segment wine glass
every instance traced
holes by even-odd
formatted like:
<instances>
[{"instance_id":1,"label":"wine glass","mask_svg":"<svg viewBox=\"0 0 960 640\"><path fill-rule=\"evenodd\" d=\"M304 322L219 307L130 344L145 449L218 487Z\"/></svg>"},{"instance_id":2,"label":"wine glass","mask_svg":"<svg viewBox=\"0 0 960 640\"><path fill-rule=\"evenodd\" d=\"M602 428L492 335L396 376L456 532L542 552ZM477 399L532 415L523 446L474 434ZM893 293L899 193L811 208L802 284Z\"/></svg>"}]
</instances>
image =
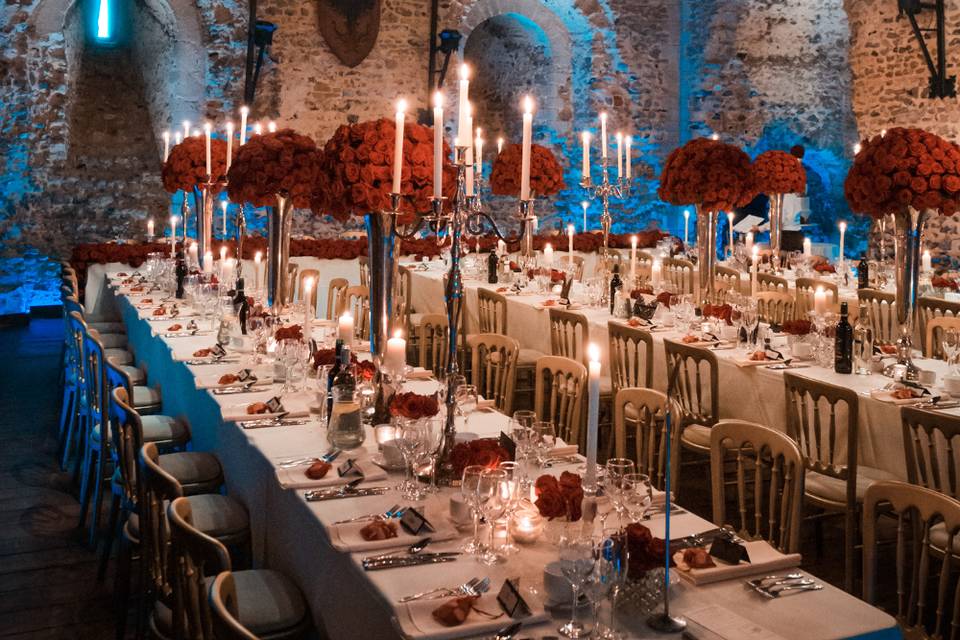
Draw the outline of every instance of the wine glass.
<instances>
[{"instance_id":1,"label":"wine glass","mask_svg":"<svg viewBox=\"0 0 960 640\"><path fill-rule=\"evenodd\" d=\"M636 465L634 461L627 458L611 458L606 461L603 485L604 493L608 494L614 509L617 514L622 528L623 507L621 500L621 492L623 483L623 479L626 475L636 473Z\"/></svg>"},{"instance_id":2,"label":"wine glass","mask_svg":"<svg viewBox=\"0 0 960 640\"><path fill-rule=\"evenodd\" d=\"M468 543L461 547L463 552L476 554L481 551L482 547L479 537L479 533L480 515L477 490L479 486L481 477L486 468L480 465L470 465L464 468L461 480L460 492L465 501L471 509L473 519L474 533L472 540Z\"/></svg>"},{"instance_id":3,"label":"wine glass","mask_svg":"<svg viewBox=\"0 0 960 640\"><path fill-rule=\"evenodd\" d=\"M443 441L445 425L445 420L440 417L435 416L421 421L424 431L425 444L424 447L424 456L429 458L429 464L434 482L423 490L426 492L431 493L439 492L439 488L435 485L438 479L437 468L439 462L438 459Z\"/></svg>"},{"instance_id":4,"label":"wine glass","mask_svg":"<svg viewBox=\"0 0 960 640\"><path fill-rule=\"evenodd\" d=\"M282 369L284 378L283 385L280 391L281 395L296 391L295 381L293 378L293 370L300 358L300 353L302 341L294 339L283 339L277 346L276 355Z\"/></svg>"},{"instance_id":5,"label":"wine glass","mask_svg":"<svg viewBox=\"0 0 960 640\"><path fill-rule=\"evenodd\" d=\"M941 340L942 350L946 360L947 364L951 366L951 370L955 372L955 359L958 352L960 352L960 332L954 328L946 328L943 332Z\"/></svg>"},{"instance_id":6,"label":"wine glass","mask_svg":"<svg viewBox=\"0 0 960 640\"><path fill-rule=\"evenodd\" d=\"M632 521L637 522L642 521L652 502L652 485L647 475L638 473L628 473L623 476L620 491L620 498L622 506Z\"/></svg>"},{"instance_id":7,"label":"wine glass","mask_svg":"<svg viewBox=\"0 0 960 640\"><path fill-rule=\"evenodd\" d=\"M457 410L465 419L465 429L468 426L471 413L477 408L478 402L478 391L476 385L466 384L461 384L456 388L455 395Z\"/></svg>"},{"instance_id":8,"label":"wine glass","mask_svg":"<svg viewBox=\"0 0 960 640\"><path fill-rule=\"evenodd\" d=\"M503 498L506 502L503 516L508 524L523 497L530 494L524 491L524 475L522 466L519 462L505 461L498 464L498 468L508 473ZM505 556L519 551L519 547L513 543L510 535L509 526L506 526L506 539L500 550Z\"/></svg>"},{"instance_id":9,"label":"wine glass","mask_svg":"<svg viewBox=\"0 0 960 640\"><path fill-rule=\"evenodd\" d=\"M587 578L593 572L595 564L594 545L592 540L577 533L562 536L558 542L561 572L571 585L572 594L571 617L570 621L558 628L560 635L569 638L587 638L590 634L578 620L578 609L580 590Z\"/></svg>"},{"instance_id":10,"label":"wine glass","mask_svg":"<svg viewBox=\"0 0 960 640\"><path fill-rule=\"evenodd\" d=\"M616 558L613 552L616 545L615 540L603 537L593 550L596 559L593 571L588 575L583 587L586 595L592 606L592 616L593 620L591 637L611 640L617 637L612 629L601 624L599 620L600 605L611 593L611 589L617 578Z\"/></svg>"},{"instance_id":11,"label":"wine glass","mask_svg":"<svg viewBox=\"0 0 960 640\"><path fill-rule=\"evenodd\" d=\"M533 419L528 422L514 418L510 420L510 435L516 446L516 461L519 466L520 474L520 481L525 489L529 488L529 478L526 472L527 465L534 451L534 441L532 425L535 421L535 415L533 415Z\"/></svg>"},{"instance_id":12,"label":"wine glass","mask_svg":"<svg viewBox=\"0 0 960 640\"><path fill-rule=\"evenodd\" d=\"M495 540L496 530L496 520L502 517L509 502L510 489L507 470L495 468L493 469L484 469L479 479L477 487L477 504L482 515L489 524L490 533L489 538L489 544L483 551L479 558L480 562L486 565L493 565L503 560L503 556L497 553Z\"/></svg>"},{"instance_id":13,"label":"wine glass","mask_svg":"<svg viewBox=\"0 0 960 640\"><path fill-rule=\"evenodd\" d=\"M548 421L536 421L532 427L532 435L534 447L536 454L538 466L542 468L546 461L547 456L554 448L556 444L556 430L554 424Z\"/></svg>"},{"instance_id":14,"label":"wine glass","mask_svg":"<svg viewBox=\"0 0 960 640\"><path fill-rule=\"evenodd\" d=\"M404 499L411 500L421 500L423 496L414 477L413 470L417 455L426 445L423 427L418 422L411 420L403 420L396 432L396 444L403 457L405 465L405 478L401 494Z\"/></svg>"}]
</instances>

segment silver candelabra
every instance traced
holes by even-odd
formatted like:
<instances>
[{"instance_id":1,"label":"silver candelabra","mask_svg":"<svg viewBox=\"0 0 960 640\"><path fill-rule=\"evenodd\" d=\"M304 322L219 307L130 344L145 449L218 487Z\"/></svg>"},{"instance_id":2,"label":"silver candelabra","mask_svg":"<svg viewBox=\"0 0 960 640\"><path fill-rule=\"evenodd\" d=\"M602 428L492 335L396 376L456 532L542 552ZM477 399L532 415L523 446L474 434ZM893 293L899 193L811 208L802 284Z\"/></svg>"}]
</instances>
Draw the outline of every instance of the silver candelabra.
<instances>
[{"instance_id":1,"label":"silver candelabra","mask_svg":"<svg viewBox=\"0 0 960 640\"><path fill-rule=\"evenodd\" d=\"M605 261L608 256L609 242L609 236L612 225L612 219L609 208L609 201L611 196L622 199L628 196L631 188L629 182L619 175L614 183L609 180L609 157L603 157L601 161L602 173L602 181L598 184L594 184L590 175L584 176L581 185L586 191L588 196L591 200L600 199L602 204L601 224L603 235L603 257Z\"/></svg>"}]
</instances>

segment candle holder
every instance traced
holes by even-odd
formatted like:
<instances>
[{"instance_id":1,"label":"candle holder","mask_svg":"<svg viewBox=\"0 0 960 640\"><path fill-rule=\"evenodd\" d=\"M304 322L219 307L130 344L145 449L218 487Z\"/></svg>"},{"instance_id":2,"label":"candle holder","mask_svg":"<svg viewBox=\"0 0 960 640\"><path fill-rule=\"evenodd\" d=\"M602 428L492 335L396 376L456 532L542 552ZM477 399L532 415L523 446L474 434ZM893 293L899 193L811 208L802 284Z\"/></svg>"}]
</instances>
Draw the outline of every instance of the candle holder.
<instances>
[{"instance_id":1,"label":"candle holder","mask_svg":"<svg viewBox=\"0 0 960 640\"><path fill-rule=\"evenodd\" d=\"M590 176L585 176L581 182L581 186L586 190L588 196L591 200L600 199L602 205L601 224L603 235L603 246L602 255L606 266L609 250L609 236L612 225L612 218L610 214L609 201L611 196L621 199L625 198L630 192L630 184L620 175L614 183L609 180L609 158L605 157L601 159L602 179L601 183L594 185Z\"/></svg>"}]
</instances>

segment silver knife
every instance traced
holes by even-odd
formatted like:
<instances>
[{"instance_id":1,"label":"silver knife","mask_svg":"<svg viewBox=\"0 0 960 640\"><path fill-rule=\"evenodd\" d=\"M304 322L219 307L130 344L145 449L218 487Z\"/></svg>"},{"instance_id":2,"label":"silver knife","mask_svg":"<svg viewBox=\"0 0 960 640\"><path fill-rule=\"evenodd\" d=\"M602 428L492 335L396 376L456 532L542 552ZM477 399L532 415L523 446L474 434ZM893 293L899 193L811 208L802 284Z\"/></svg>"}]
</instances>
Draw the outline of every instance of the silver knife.
<instances>
[{"instance_id":1,"label":"silver knife","mask_svg":"<svg viewBox=\"0 0 960 640\"><path fill-rule=\"evenodd\" d=\"M430 557L415 557L403 558L365 563L363 566L366 571L373 571L416 566L422 565L446 563L456 561L457 558L452 556Z\"/></svg>"}]
</instances>

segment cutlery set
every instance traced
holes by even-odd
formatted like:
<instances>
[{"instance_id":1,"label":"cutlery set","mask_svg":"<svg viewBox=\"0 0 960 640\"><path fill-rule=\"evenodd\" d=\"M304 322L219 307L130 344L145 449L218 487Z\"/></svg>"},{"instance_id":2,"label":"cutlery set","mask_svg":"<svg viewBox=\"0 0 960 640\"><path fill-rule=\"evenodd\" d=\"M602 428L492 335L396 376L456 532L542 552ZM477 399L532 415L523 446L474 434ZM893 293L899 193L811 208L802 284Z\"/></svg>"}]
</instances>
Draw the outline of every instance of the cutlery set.
<instances>
[{"instance_id":1,"label":"cutlery set","mask_svg":"<svg viewBox=\"0 0 960 640\"><path fill-rule=\"evenodd\" d=\"M790 592L815 591L822 590L824 586L798 572L781 575L772 575L745 581L745 586L770 599L779 598L782 594Z\"/></svg>"},{"instance_id":2,"label":"cutlery set","mask_svg":"<svg viewBox=\"0 0 960 640\"><path fill-rule=\"evenodd\" d=\"M304 495L307 502L313 502L349 498L372 496L378 496L383 494L390 490L388 486L378 487L359 488L358 485L365 479L361 477L356 479L345 485L338 487L306 491Z\"/></svg>"},{"instance_id":3,"label":"cutlery set","mask_svg":"<svg viewBox=\"0 0 960 640\"><path fill-rule=\"evenodd\" d=\"M286 419L285 417L289 412L285 412L277 416L270 418L256 420L242 421L236 422L240 427L244 429L266 428L271 427L288 426L305 425L309 421L306 419Z\"/></svg>"},{"instance_id":4,"label":"cutlery set","mask_svg":"<svg viewBox=\"0 0 960 640\"><path fill-rule=\"evenodd\" d=\"M387 520L396 518L397 519L401 518L408 509L408 507L402 507L397 503L384 513L368 514L334 522L334 525L339 525L353 523L368 520L382 519Z\"/></svg>"},{"instance_id":5,"label":"cutlery set","mask_svg":"<svg viewBox=\"0 0 960 640\"><path fill-rule=\"evenodd\" d=\"M451 597L470 596L479 596L488 591L490 587L490 578L474 578L469 581L453 588L445 587L441 587L400 598L398 602L402 604L419 600L427 600Z\"/></svg>"},{"instance_id":6,"label":"cutlery set","mask_svg":"<svg viewBox=\"0 0 960 640\"><path fill-rule=\"evenodd\" d=\"M216 388L211 392L215 395L230 395L261 391L265 389L254 389L255 386L258 381L254 379L240 385L238 385Z\"/></svg>"},{"instance_id":7,"label":"cutlery set","mask_svg":"<svg viewBox=\"0 0 960 640\"><path fill-rule=\"evenodd\" d=\"M309 456L285 459L278 462L276 467L283 468L293 468L321 461L329 463L334 461L342 453L341 449L334 447L320 457L313 456Z\"/></svg>"}]
</instances>

